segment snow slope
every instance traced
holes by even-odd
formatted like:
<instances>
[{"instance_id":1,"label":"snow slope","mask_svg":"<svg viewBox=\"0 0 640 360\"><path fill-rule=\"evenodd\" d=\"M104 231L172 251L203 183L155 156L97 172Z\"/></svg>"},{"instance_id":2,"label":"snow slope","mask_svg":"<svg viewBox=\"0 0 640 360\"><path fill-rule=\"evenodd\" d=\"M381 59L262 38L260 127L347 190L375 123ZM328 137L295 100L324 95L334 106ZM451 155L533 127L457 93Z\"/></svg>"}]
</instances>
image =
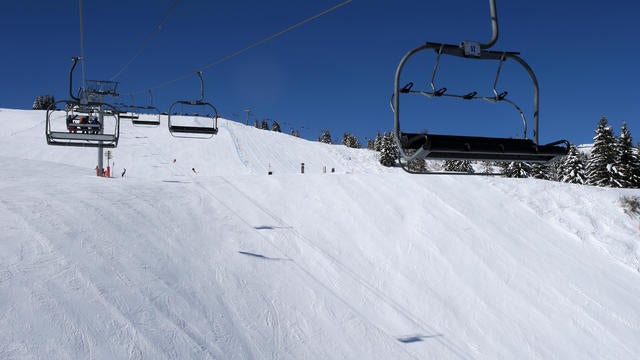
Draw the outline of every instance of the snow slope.
<instances>
[{"instance_id":1,"label":"snow slope","mask_svg":"<svg viewBox=\"0 0 640 360\"><path fill-rule=\"evenodd\" d=\"M621 196L640 196L639 190L605 189L535 180L458 176L413 176L377 165L374 152L312 142L220 119L220 134L209 140L180 139L169 136L164 118L160 128L138 128L123 120L119 147L113 150L115 175L127 168L125 178L95 178L96 150L47 146L44 137L44 112L0 109L0 355L1 359L413 359L640 359L640 234L637 217L625 214L620 204ZM305 174L300 173L300 163L305 162Z\"/></svg>"}]
</instances>

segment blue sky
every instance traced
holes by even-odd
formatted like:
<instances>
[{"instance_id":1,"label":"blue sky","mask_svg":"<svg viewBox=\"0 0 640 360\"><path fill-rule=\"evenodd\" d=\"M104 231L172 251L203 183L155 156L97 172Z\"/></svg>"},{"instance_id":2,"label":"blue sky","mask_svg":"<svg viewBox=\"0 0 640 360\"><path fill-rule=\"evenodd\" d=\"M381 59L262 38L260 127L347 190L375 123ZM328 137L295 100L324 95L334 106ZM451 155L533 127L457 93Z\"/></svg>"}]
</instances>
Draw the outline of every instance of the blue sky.
<instances>
[{"instance_id":1,"label":"blue sky","mask_svg":"<svg viewBox=\"0 0 640 360\"><path fill-rule=\"evenodd\" d=\"M295 127L303 137L316 140L322 129L329 129L335 141L340 141L344 132L352 132L362 140L393 128L393 116L388 104L396 68L403 54L426 41L456 44L463 40L487 41L490 36L489 1L467 0L436 1L414 0L354 0L348 4L264 44L203 70L206 98L224 117L245 121L245 108L253 111L250 121L268 118L279 122L285 131ZM640 140L640 115L638 59L640 55L640 4L630 0L563 2L544 0L524 2L497 0L501 36L492 50L519 51L536 73L540 86L540 143L563 138L575 143L590 143L598 120L605 115L618 135L622 121L626 121L636 142ZM342 2L338 0L205 1L181 0L161 28L146 42L176 0L126 0L98 1L84 0L86 79L112 79L145 43L143 51L117 78L122 97L111 102L132 102L147 105L146 89L153 88L154 104L164 111L175 101L200 97L197 76L188 74ZM58 100L68 98L68 72L72 57L80 55L79 1L37 1L5 2L0 13L0 42L5 50L0 71L3 86L0 107L30 108L36 95L51 94ZM430 100L417 95L403 101L402 128L406 131L428 130L437 133L506 137L522 135L520 116L507 105L446 100ZM498 63L442 57L436 85L458 92L478 91L480 95L490 94ZM532 88L526 74L515 62L506 62L497 89L509 91L509 98L518 103L532 123ZM423 52L406 65L402 82L413 81L418 89L427 89L436 56L434 52Z\"/></svg>"}]
</instances>

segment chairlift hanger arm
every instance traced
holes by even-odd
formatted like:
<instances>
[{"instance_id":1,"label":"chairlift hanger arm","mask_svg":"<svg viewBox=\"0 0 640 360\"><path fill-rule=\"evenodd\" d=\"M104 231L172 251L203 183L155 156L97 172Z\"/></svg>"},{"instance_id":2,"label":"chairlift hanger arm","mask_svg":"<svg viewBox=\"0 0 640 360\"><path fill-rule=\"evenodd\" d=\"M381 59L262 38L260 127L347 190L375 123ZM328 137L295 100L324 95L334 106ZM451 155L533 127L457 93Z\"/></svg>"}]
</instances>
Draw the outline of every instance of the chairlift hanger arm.
<instances>
[{"instance_id":1,"label":"chairlift hanger arm","mask_svg":"<svg viewBox=\"0 0 640 360\"><path fill-rule=\"evenodd\" d=\"M202 71L196 71L196 73L200 80L201 90L201 95L198 101L196 102L201 103L204 99L204 84L202 75Z\"/></svg>"},{"instance_id":2,"label":"chairlift hanger arm","mask_svg":"<svg viewBox=\"0 0 640 360\"><path fill-rule=\"evenodd\" d=\"M81 100L80 99L74 96L72 91L73 87L73 83L72 79L73 79L72 75L78 61L82 59L81 57L73 57L72 59L73 63L71 68L69 72L69 93L72 99L79 102Z\"/></svg>"},{"instance_id":3,"label":"chairlift hanger arm","mask_svg":"<svg viewBox=\"0 0 640 360\"><path fill-rule=\"evenodd\" d=\"M499 33L498 21L498 17L496 4L496 0L490 0L490 10L491 18L492 32L492 36L488 43L480 43L481 49L487 49L493 46L497 41Z\"/></svg>"}]
</instances>

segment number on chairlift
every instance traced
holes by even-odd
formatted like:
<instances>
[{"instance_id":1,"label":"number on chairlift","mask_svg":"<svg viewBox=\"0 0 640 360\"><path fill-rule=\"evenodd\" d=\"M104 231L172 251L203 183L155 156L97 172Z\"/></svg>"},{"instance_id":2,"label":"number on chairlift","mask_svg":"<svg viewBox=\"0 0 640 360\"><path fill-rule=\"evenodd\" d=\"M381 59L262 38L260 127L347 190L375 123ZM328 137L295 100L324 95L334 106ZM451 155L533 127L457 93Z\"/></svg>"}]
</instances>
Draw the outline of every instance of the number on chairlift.
<instances>
[{"instance_id":1,"label":"number on chairlift","mask_svg":"<svg viewBox=\"0 0 640 360\"><path fill-rule=\"evenodd\" d=\"M469 56L478 57L481 55L481 48L479 43L477 42L467 41L463 41L461 45L463 49L465 56Z\"/></svg>"}]
</instances>

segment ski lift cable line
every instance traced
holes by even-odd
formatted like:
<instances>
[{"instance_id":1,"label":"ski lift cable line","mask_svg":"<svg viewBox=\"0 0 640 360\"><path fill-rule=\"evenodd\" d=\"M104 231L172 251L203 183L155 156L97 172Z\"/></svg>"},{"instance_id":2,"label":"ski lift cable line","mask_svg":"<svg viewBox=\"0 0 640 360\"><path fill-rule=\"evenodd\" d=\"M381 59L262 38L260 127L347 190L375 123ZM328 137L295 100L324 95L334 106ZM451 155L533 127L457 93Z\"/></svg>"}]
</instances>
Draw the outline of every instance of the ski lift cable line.
<instances>
[{"instance_id":1,"label":"ski lift cable line","mask_svg":"<svg viewBox=\"0 0 640 360\"><path fill-rule=\"evenodd\" d=\"M85 58L84 35L84 30L83 7L83 0L79 0L79 10L80 44L81 58L82 64L81 62L82 80L82 89L86 88L85 71Z\"/></svg>"},{"instance_id":2,"label":"ski lift cable line","mask_svg":"<svg viewBox=\"0 0 640 360\"><path fill-rule=\"evenodd\" d=\"M169 18L175 10L177 6L181 0L176 0L171 7L164 16L162 20L157 24L151 34L150 33L147 37L138 48L132 58L110 79L112 81L119 77L128 67L132 63L133 63L142 52L149 43L154 36L158 33L164 24Z\"/></svg>"},{"instance_id":3,"label":"ski lift cable line","mask_svg":"<svg viewBox=\"0 0 640 360\"><path fill-rule=\"evenodd\" d=\"M260 45L264 44L278 37L303 25L342 7L353 1L354 0L347 0L301 21L263 39L251 44L240 50L234 52L219 59L205 65L191 72L152 87L150 89L156 89L190 77L194 73L212 67L232 58ZM146 90L137 91L132 94L140 93Z\"/></svg>"}]
</instances>

